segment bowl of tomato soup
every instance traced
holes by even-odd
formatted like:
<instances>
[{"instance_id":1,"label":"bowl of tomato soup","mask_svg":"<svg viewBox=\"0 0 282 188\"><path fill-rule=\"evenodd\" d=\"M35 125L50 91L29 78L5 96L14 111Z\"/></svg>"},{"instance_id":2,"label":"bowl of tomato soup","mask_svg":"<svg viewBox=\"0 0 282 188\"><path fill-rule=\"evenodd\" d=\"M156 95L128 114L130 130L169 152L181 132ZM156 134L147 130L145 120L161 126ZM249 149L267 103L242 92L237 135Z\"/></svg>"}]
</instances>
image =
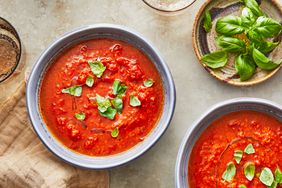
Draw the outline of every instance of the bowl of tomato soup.
<instances>
[{"instance_id":1,"label":"bowl of tomato soup","mask_svg":"<svg viewBox=\"0 0 282 188\"><path fill-rule=\"evenodd\" d=\"M282 106L266 100L253 98L239 98L222 102L212 107L195 122L187 133L180 146L176 164L176 188L182 188L187 187L191 188L202 187L219 188L224 187L245 188L282 187L281 177L282 161Z\"/></svg>"},{"instance_id":2,"label":"bowl of tomato soup","mask_svg":"<svg viewBox=\"0 0 282 188\"><path fill-rule=\"evenodd\" d=\"M174 111L175 103L175 89L173 79L167 66L157 50L145 39L135 32L123 27L109 24L98 24L77 29L65 34L47 48L39 58L30 75L27 86L27 109L34 129L45 146L54 154L65 161L76 166L94 169L101 169L110 168L124 164L138 157L154 145L168 127Z\"/></svg>"}]
</instances>

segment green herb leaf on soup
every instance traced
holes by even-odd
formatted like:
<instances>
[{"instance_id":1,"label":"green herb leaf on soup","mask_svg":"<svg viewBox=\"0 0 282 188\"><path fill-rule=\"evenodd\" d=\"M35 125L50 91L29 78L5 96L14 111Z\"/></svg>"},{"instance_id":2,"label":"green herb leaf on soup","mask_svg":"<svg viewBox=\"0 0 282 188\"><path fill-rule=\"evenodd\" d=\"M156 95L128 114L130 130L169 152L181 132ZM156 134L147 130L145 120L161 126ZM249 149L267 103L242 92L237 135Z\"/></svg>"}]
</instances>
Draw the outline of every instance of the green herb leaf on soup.
<instances>
[{"instance_id":1,"label":"green herb leaf on soup","mask_svg":"<svg viewBox=\"0 0 282 188\"><path fill-rule=\"evenodd\" d=\"M281 31L282 27L280 23L272 19L267 17L261 16L256 21L255 25L254 25L252 30L264 38L272 38L277 36Z\"/></svg>"},{"instance_id":2,"label":"green herb leaf on soup","mask_svg":"<svg viewBox=\"0 0 282 188\"><path fill-rule=\"evenodd\" d=\"M94 80L92 76L88 76L86 80L86 84L88 87L92 87L94 83Z\"/></svg>"},{"instance_id":3,"label":"green herb leaf on soup","mask_svg":"<svg viewBox=\"0 0 282 188\"><path fill-rule=\"evenodd\" d=\"M255 41L257 42L254 42L254 47L258 50L264 54L266 54L272 51L277 47L279 43L277 42L260 41Z\"/></svg>"},{"instance_id":4,"label":"green herb leaf on soup","mask_svg":"<svg viewBox=\"0 0 282 188\"><path fill-rule=\"evenodd\" d=\"M255 72L256 68L256 66L252 58L248 55L242 55L242 54L237 57L236 56L235 63L235 68L240 77L240 80L243 81L247 80L251 78Z\"/></svg>"},{"instance_id":5,"label":"green herb leaf on soup","mask_svg":"<svg viewBox=\"0 0 282 188\"><path fill-rule=\"evenodd\" d=\"M83 121L85 119L86 115L82 112L78 113L75 114L76 119L81 120L79 121Z\"/></svg>"},{"instance_id":6,"label":"green herb leaf on soup","mask_svg":"<svg viewBox=\"0 0 282 188\"><path fill-rule=\"evenodd\" d=\"M98 110L102 113L106 112L109 107L111 107L111 103L109 99L101 96L98 94L96 94L96 98L98 106Z\"/></svg>"},{"instance_id":7,"label":"green herb leaf on soup","mask_svg":"<svg viewBox=\"0 0 282 188\"><path fill-rule=\"evenodd\" d=\"M203 59L201 59L203 63L207 65L209 67L214 69L217 68L224 67L226 64L228 59L228 55L227 52L223 51L216 51L218 52L209 53L211 54L206 54L206 55L201 58Z\"/></svg>"},{"instance_id":8,"label":"green herb leaf on soup","mask_svg":"<svg viewBox=\"0 0 282 188\"><path fill-rule=\"evenodd\" d=\"M119 129L117 128L116 128L112 130L111 135L114 139L115 138L118 137L119 133Z\"/></svg>"},{"instance_id":9,"label":"green herb leaf on soup","mask_svg":"<svg viewBox=\"0 0 282 188\"><path fill-rule=\"evenodd\" d=\"M82 92L82 87L80 86L73 86L62 90L62 93L66 93L77 97L81 96Z\"/></svg>"},{"instance_id":10,"label":"green herb leaf on soup","mask_svg":"<svg viewBox=\"0 0 282 188\"><path fill-rule=\"evenodd\" d=\"M277 188L278 183L275 181L273 181L272 185L267 188Z\"/></svg>"},{"instance_id":11,"label":"green herb leaf on soup","mask_svg":"<svg viewBox=\"0 0 282 188\"><path fill-rule=\"evenodd\" d=\"M116 97L111 101L114 108L120 113L122 112L123 106L123 101L121 96L119 95Z\"/></svg>"},{"instance_id":12,"label":"green herb leaf on soup","mask_svg":"<svg viewBox=\"0 0 282 188\"><path fill-rule=\"evenodd\" d=\"M239 164L243 156L243 151L241 150L236 150L234 153L234 158L237 164Z\"/></svg>"},{"instance_id":13,"label":"green herb leaf on soup","mask_svg":"<svg viewBox=\"0 0 282 188\"><path fill-rule=\"evenodd\" d=\"M231 52L245 52L246 50L246 45L244 41L243 40L231 37L230 37L221 36L217 38L216 41L219 47L220 46L224 51Z\"/></svg>"},{"instance_id":14,"label":"green herb leaf on soup","mask_svg":"<svg viewBox=\"0 0 282 188\"><path fill-rule=\"evenodd\" d=\"M247 162L244 166L244 173L246 178L250 181L252 181L253 177L254 179L255 173L255 164L252 162Z\"/></svg>"},{"instance_id":15,"label":"green herb leaf on soup","mask_svg":"<svg viewBox=\"0 0 282 188\"><path fill-rule=\"evenodd\" d=\"M130 105L133 107L141 106L141 103L139 99L137 98L139 97L134 96L130 96Z\"/></svg>"},{"instance_id":16,"label":"green herb leaf on soup","mask_svg":"<svg viewBox=\"0 0 282 188\"><path fill-rule=\"evenodd\" d=\"M113 108L111 107L112 106L108 107L106 111L103 112L99 111L100 115L109 119L112 120L114 119L117 112L117 110Z\"/></svg>"},{"instance_id":17,"label":"green herb leaf on soup","mask_svg":"<svg viewBox=\"0 0 282 188\"><path fill-rule=\"evenodd\" d=\"M281 64L282 60L279 62L274 62L272 61L268 58L261 52L255 48L253 50L253 58L255 62L258 67L264 70L272 70L276 68Z\"/></svg>"},{"instance_id":18,"label":"green herb leaf on soup","mask_svg":"<svg viewBox=\"0 0 282 188\"><path fill-rule=\"evenodd\" d=\"M204 14L204 18L202 19L204 19L204 23L203 26L205 30L207 33L211 31L212 27L212 21L211 16L209 10L206 10Z\"/></svg>"},{"instance_id":19,"label":"green herb leaf on soup","mask_svg":"<svg viewBox=\"0 0 282 188\"><path fill-rule=\"evenodd\" d=\"M264 15L263 11L261 9L258 4L256 0L241 0L245 5L247 7L258 17Z\"/></svg>"},{"instance_id":20,"label":"green herb leaf on soup","mask_svg":"<svg viewBox=\"0 0 282 188\"><path fill-rule=\"evenodd\" d=\"M247 188L247 186L243 184L241 184L237 187L240 188Z\"/></svg>"},{"instance_id":21,"label":"green herb leaf on soup","mask_svg":"<svg viewBox=\"0 0 282 188\"><path fill-rule=\"evenodd\" d=\"M113 84L112 88L113 92L114 95L118 95L118 94L120 95L124 93L125 93L125 92L127 88L127 86L123 84L121 84L121 81L116 79Z\"/></svg>"},{"instance_id":22,"label":"green herb leaf on soup","mask_svg":"<svg viewBox=\"0 0 282 188\"><path fill-rule=\"evenodd\" d=\"M219 19L218 20L216 24L216 32L220 34L228 36L232 36L236 34L239 34L244 32L244 27L242 25L242 20L241 18L237 16L229 15L230 16L223 17Z\"/></svg>"},{"instance_id":23,"label":"green herb leaf on soup","mask_svg":"<svg viewBox=\"0 0 282 188\"><path fill-rule=\"evenodd\" d=\"M95 76L96 75L99 79L101 77L106 69L106 68L103 64L102 62L98 61L93 61L95 62L89 61L88 63L91 69L91 70Z\"/></svg>"},{"instance_id":24,"label":"green herb leaf on soup","mask_svg":"<svg viewBox=\"0 0 282 188\"><path fill-rule=\"evenodd\" d=\"M255 152L255 150L252 144L248 144L245 149L244 152L248 154L254 154Z\"/></svg>"},{"instance_id":25,"label":"green herb leaf on soup","mask_svg":"<svg viewBox=\"0 0 282 188\"><path fill-rule=\"evenodd\" d=\"M236 174L236 168L233 162L231 162L227 164L227 167L222 176L222 179L230 183L233 179Z\"/></svg>"},{"instance_id":26,"label":"green herb leaf on soup","mask_svg":"<svg viewBox=\"0 0 282 188\"><path fill-rule=\"evenodd\" d=\"M274 180L274 178L272 172L269 168L265 167L262 171L259 178L261 182L267 186L271 186Z\"/></svg>"},{"instance_id":27,"label":"green herb leaf on soup","mask_svg":"<svg viewBox=\"0 0 282 188\"><path fill-rule=\"evenodd\" d=\"M275 179L277 183L282 184L282 173L279 167L277 167L275 171Z\"/></svg>"},{"instance_id":28,"label":"green herb leaf on soup","mask_svg":"<svg viewBox=\"0 0 282 188\"><path fill-rule=\"evenodd\" d=\"M144 84L145 87L149 87L153 86L154 83L153 80L149 79L147 80L145 80L143 84Z\"/></svg>"},{"instance_id":29,"label":"green herb leaf on soup","mask_svg":"<svg viewBox=\"0 0 282 188\"><path fill-rule=\"evenodd\" d=\"M257 16L255 16L253 12L249 8L245 7L246 8L243 8L241 17L242 19L242 25L246 26L244 27L249 27L254 24L257 18Z\"/></svg>"}]
</instances>

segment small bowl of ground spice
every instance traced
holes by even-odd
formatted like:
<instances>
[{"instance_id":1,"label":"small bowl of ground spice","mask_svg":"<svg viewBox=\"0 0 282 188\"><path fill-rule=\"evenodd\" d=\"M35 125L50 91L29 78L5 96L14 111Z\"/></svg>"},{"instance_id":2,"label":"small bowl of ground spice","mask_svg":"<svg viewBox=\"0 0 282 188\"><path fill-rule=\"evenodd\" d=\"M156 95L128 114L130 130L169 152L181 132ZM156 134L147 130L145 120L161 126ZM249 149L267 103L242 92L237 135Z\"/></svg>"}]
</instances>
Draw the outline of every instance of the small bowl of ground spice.
<instances>
[{"instance_id":1,"label":"small bowl of ground spice","mask_svg":"<svg viewBox=\"0 0 282 188\"><path fill-rule=\"evenodd\" d=\"M11 76L16 69L19 63L21 55L21 44L19 36L17 32L13 26L6 20L5 19L0 17L0 83L2 82Z\"/></svg>"}]
</instances>

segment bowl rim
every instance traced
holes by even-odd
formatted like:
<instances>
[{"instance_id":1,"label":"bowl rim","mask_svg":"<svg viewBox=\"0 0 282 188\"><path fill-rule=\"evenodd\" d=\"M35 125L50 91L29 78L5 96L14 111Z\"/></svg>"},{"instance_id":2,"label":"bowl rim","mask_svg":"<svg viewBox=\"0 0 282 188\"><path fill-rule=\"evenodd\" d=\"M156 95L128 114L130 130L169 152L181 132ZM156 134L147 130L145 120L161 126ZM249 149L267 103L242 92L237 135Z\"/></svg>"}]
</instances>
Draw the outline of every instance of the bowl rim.
<instances>
[{"instance_id":1,"label":"bowl rim","mask_svg":"<svg viewBox=\"0 0 282 188\"><path fill-rule=\"evenodd\" d=\"M215 0L207 0L200 8L196 15L195 20L193 24L192 35L192 43L194 51L198 60L198 63L201 64L208 73L218 80L231 85L233 86L242 87L252 86L258 84L259 84L269 79L275 75L280 69L282 66L282 64L275 69L273 70L266 76L258 80L250 81L239 82L235 82L231 79L229 80L225 80L216 74L215 74L213 70L203 63L201 61L202 56L201 55L197 41L198 41L197 36L197 28L201 21L201 18L206 8L210 3L214 1ZM282 15L282 7L278 1L279 0L270 0L277 8L281 13Z\"/></svg>"},{"instance_id":2,"label":"bowl rim","mask_svg":"<svg viewBox=\"0 0 282 188\"><path fill-rule=\"evenodd\" d=\"M114 24L102 23L97 24L93 24L80 27L72 30L65 33L60 36L47 47L42 53L36 62L33 66L27 82L26 93L26 98L28 115L33 128L35 132L45 147L52 153L57 157L65 162L70 164L81 168L102 170L117 167L125 164L141 156L155 145L163 135L169 126L174 114L176 102L176 91L174 81L171 73L167 65L161 55L158 49L149 41L147 39L137 32L124 26ZM155 127L151 131L151 135L159 126L160 128L154 137L152 137L150 142L145 145L141 150L136 152L128 158L124 158L117 162L108 162L110 161L105 159L108 157L114 158L120 154L125 153L129 151L135 147L130 148L130 149L120 153L114 155L104 156L90 156L77 153L71 150L66 147L59 141L58 141L54 135L53 139L60 143L60 147L64 147L72 153L80 156L84 156L92 158L104 158L106 163L102 165L92 164L86 164L70 159L68 156L66 157L60 152L53 148L52 146L46 138L44 138L40 130L40 122L38 122L38 118L36 113L41 114L37 110L32 108L33 94L31 89L34 84L38 84L41 80L33 81L36 74L42 74L43 71L38 70L40 64L44 63L44 59L56 45L58 45L65 40L70 37L81 32L89 30L94 30L96 29L110 29L118 30L122 32L126 33L126 35L130 34L145 45L148 45L158 58L158 63L164 70L164 76L167 80L168 89L167 92L169 96L167 111L168 116L164 117L164 123L162 124L156 123ZM53 135L48 129L44 121L41 116L39 118L47 129L50 134ZM141 142L134 146L137 146L139 144L144 144L144 142ZM38 90L39 86L38 85L34 87ZM71 40L67 43L71 44ZM160 76L162 74L159 72ZM147 135L150 136L150 133Z\"/></svg>"},{"instance_id":3,"label":"bowl rim","mask_svg":"<svg viewBox=\"0 0 282 188\"><path fill-rule=\"evenodd\" d=\"M186 9L191 6L197 1L195 0L193 0L185 6L181 8L178 8L174 10L170 10L158 8L149 3L148 0L142 0L143 2L144 3L149 7L157 11L165 13L172 13L181 12L181 11Z\"/></svg>"},{"instance_id":4,"label":"bowl rim","mask_svg":"<svg viewBox=\"0 0 282 188\"><path fill-rule=\"evenodd\" d=\"M210 107L193 122L190 128L186 131L185 135L182 140L178 150L177 157L175 165L175 187L177 188L181 188L180 179L181 181L181 173L180 173L182 158L184 154L185 147L188 140L192 135L192 134L195 130L199 126L201 121L203 120L211 114L218 109L223 108L223 107L233 105L247 103L245 104L250 104L250 103L254 104L258 104L275 108L282 109L281 105L272 101L260 98L246 97L239 97L241 98L236 98L230 99L216 103ZM193 148L194 146L195 145L191 146ZM197 139L198 140L199 136Z\"/></svg>"}]
</instances>

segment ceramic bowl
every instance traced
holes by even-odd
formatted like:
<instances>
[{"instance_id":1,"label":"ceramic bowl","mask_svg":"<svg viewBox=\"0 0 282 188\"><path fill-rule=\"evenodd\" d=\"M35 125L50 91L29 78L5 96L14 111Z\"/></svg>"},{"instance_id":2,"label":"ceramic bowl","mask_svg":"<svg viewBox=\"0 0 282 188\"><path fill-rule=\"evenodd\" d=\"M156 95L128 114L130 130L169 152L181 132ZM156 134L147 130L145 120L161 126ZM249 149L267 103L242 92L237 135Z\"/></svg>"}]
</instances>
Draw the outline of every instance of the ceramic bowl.
<instances>
[{"instance_id":1,"label":"ceramic bowl","mask_svg":"<svg viewBox=\"0 0 282 188\"><path fill-rule=\"evenodd\" d=\"M191 127L184 137L179 150L176 163L175 172L175 176L176 188L189 188L188 181L188 164L191 152L196 142L202 133L212 122L226 114L233 112L245 110L251 110L265 113L277 119L282 122L282 106L267 100L255 98L239 98L235 99L229 100L219 103L212 107L197 120L193 123Z\"/></svg>"},{"instance_id":2,"label":"ceramic bowl","mask_svg":"<svg viewBox=\"0 0 282 188\"><path fill-rule=\"evenodd\" d=\"M201 8L198 13L195 20L193 28L193 44L194 50L199 61L208 72L217 79L229 84L237 86L248 86L260 83L270 78L278 72L282 65L275 69L271 71L267 71L257 68L255 73L252 78L246 81L240 81L239 75L237 74L234 66L234 62L235 56L230 56L227 64L223 68L217 69L212 69L207 66L200 61L203 56L208 53L213 52L219 49L215 42L215 38L217 35L215 29L215 25L218 18L229 15L241 15L242 8L244 7L242 3L239 2L239 0L208 0ZM272 18L280 22L282 21L282 6L275 0L260 0L260 5L263 11ZM206 33L203 28L203 15L206 10L210 10L213 22L213 27L210 33ZM267 56L274 61L281 60L282 48L282 43L280 42L279 46L277 46L275 50ZM281 41L282 35L281 33L280 36L273 40L277 41Z\"/></svg>"},{"instance_id":3,"label":"ceramic bowl","mask_svg":"<svg viewBox=\"0 0 282 188\"><path fill-rule=\"evenodd\" d=\"M155 144L160 138L168 127L174 112L176 97L174 83L170 72L166 64L155 47L140 35L129 29L119 26L107 24L98 24L96 25L86 26L67 33L62 36L47 48L40 57L34 66L32 70L27 84L26 95L28 113L34 129L38 136L46 147L55 155L68 163L81 167L92 169L103 169L115 167L126 163L140 156ZM160 74L163 82L164 90L164 105L163 112L159 121L155 127L143 142L139 143L134 147L122 153L104 157L95 157L79 154L67 148L56 139L53 136L46 126L39 111L39 93L42 77L48 65L52 64L52 59L65 49L80 42L98 38L110 38L124 41L134 46L144 52L151 60L154 63Z\"/></svg>"}]
</instances>

